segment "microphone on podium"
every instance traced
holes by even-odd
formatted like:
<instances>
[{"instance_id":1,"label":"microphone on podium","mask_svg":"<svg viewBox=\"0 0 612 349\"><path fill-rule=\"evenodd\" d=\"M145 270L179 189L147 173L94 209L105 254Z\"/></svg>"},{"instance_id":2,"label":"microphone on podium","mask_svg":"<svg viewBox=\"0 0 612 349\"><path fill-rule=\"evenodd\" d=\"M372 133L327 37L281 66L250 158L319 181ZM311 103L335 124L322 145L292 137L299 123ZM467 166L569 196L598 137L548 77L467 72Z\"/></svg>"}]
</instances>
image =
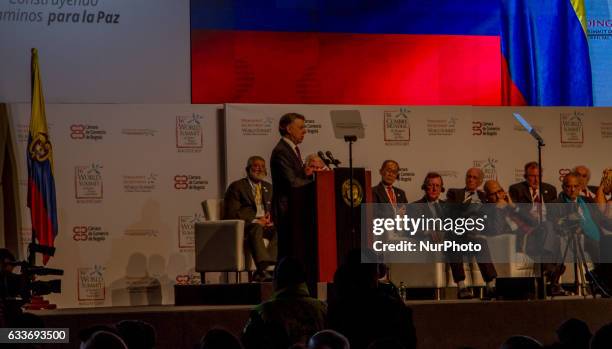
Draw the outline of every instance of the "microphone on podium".
<instances>
[{"instance_id":1,"label":"microphone on podium","mask_svg":"<svg viewBox=\"0 0 612 349\"><path fill-rule=\"evenodd\" d=\"M333 162L324 156L326 155L321 151L318 151L317 154L322 160L325 164L325 165L329 167L329 165Z\"/></svg>"},{"instance_id":2,"label":"microphone on podium","mask_svg":"<svg viewBox=\"0 0 612 349\"><path fill-rule=\"evenodd\" d=\"M329 159L330 159L332 164L337 167L342 162L339 160L334 158L331 152L332 151L326 151L326 153L325 153Z\"/></svg>"}]
</instances>

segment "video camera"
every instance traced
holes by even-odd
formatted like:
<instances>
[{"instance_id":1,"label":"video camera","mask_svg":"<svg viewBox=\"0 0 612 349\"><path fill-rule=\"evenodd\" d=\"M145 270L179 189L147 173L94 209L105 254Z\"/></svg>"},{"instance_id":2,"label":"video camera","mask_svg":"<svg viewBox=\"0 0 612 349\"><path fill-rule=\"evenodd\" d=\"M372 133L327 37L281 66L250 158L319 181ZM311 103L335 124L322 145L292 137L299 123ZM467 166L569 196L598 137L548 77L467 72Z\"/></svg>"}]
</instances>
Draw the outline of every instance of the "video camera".
<instances>
[{"instance_id":1,"label":"video camera","mask_svg":"<svg viewBox=\"0 0 612 349\"><path fill-rule=\"evenodd\" d=\"M44 281L36 280L36 276L57 275L63 275L64 271L60 269L49 268L35 265L32 262L34 253L44 253L53 256L55 249L31 243L28 247L29 253L28 261L2 261L6 265L20 267L20 274L11 273L4 276L0 281L6 292L2 292L1 297L7 299L15 299L20 298L23 303L29 302L32 296L41 296L61 292L61 279L56 279Z\"/></svg>"}]
</instances>

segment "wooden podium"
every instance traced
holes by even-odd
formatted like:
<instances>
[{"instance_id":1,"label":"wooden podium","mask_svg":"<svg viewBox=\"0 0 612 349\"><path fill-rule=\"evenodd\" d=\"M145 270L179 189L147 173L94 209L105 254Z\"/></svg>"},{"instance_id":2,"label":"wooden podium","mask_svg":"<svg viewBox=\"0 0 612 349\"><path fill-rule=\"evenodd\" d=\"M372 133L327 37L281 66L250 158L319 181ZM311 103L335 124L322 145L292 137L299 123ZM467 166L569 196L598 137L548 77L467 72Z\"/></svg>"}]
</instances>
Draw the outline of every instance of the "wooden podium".
<instances>
[{"instance_id":1,"label":"wooden podium","mask_svg":"<svg viewBox=\"0 0 612 349\"><path fill-rule=\"evenodd\" d=\"M354 231L350 229L351 210L349 196L350 168L338 168L331 171L316 172L314 183L293 190L290 200L292 222L291 223L291 255L301 261L304 266L308 285L312 294L316 294L317 282L332 282L335 271L351 249L360 247L361 221L361 204L372 202L371 185L371 173L363 168L353 168L353 188L354 204L353 213Z\"/></svg>"}]
</instances>

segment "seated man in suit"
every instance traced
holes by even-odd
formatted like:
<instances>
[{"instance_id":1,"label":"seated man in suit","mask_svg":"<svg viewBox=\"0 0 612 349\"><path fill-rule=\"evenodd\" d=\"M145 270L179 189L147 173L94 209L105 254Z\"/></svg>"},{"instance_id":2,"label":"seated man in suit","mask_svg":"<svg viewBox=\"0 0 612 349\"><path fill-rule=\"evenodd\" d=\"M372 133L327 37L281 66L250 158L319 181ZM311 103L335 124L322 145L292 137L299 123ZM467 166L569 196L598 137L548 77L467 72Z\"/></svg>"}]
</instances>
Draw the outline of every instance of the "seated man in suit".
<instances>
[{"instance_id":1,"label":"seated man in suit","mask_svg":"<svg viewBox=\"0 0 612 349\"><path fill-rule=\"evenodd\" d=\"M486 194L478 188L483 184L484 174L480 168L469 168L466 173L464 188L449 189L447 193L448 211L452 216L470 216L474 214L478 214L482 208L482 204L486 202ZM459 238L461 242L473 242L481 245L482 249L479 253L475 255L481 273L487 288L487 296L491 297L495 297L495 286L497 274L496 270L493 264L489 262L481 262L481 260L491 260L487 242L485 239L471 235L467 233ZM465 286L465 272L463 264L463 253L453 253L449 255L449 264L451 268L453 279L458 286L458 299L468 299L473 298L473 293ZM449 234L448 238L458 238L452 234Z\"/></svg>"},{"instance_id":2,"label":"seated man in suit","mask_svg":"<svg viewBox=\"0 0 612 349\"><path fill-rule=\"evenodd\" d=\"M457 189L449 189L446 196L448 202L457 204L466 203L466 204L473 203L484 203L486 200L485 193L477 188L483 184L484 174L480 168L471 168L466 171L465 187Z\"/></svg>"},{"instance_id":3,"label":"seated man in suit","mask_svg":"<svg viewBox=\"0 0 612 349\"><path fill-rule=\"evenodd\" d=\"M551 203L557 199L557 190L553 185L542 182L542 189L539 188L539 182L540 170L537 162L533 161L525 164L523 177L525 181L511 185L509 188L509 194L513 202L523 204L527 203L532 205L528 212L532 217L538 221L547 222L547 207L546 203ZM553 275L558 273L557 266L553 263L542 263L541 267L545 275L549 278ZM520 210L525 211L526 207L522 204ZM551 246L550 250L557 249ZM540 204L543 200L544 206Z\"/></svg>"},{"instance_id":4,"label":"seated man in suit","mask_svg":"<svg viewBox=\"0 0 612 349\"><path fill-rule=\"evenodd\" d=\"M443 205L447 202L439 197L444 190L443 180L440 174L436 172L428 172L421 187L424 192L424 196L420 199L412 203L415 204L427 204L427 206L423 205L419 205L419 211L421 211L414 215L417 217L422 214L427 218L443 218L444 214ZM429 234L431 238L434 242L439 242L443 241L442 233L437 231L430 231Z\"/></svg>"},{"instance_id":5,"label":"seated man in suit","mask_svg":"<svg viewBox=\"0 0 612 349\"><path fill-rule=\"evenodd\" d=\"M494 235L508 233L514 233L517 237L517 250L535 256L541 256L547 248L560 246L559 237L555 234L547 234L547 230L538 225L538 221L527 210L520 210L496 180L490 180L485 183L484 187L487 199L487 203L496 205L487 205L487 213L489 220L487 234Z\"/></svg>"},{"instance_id":6,"label":"seated man in suit","mask_svg":"<svg viewBox=\"0 0 612 349\"><path fill-rule=\"evenodd\" d=\"M248 159L246 167L247 176L230 184L226 192L224 200L224 219L240 219L245 221L245 238L255 261L257 270L254 276L254 281L272 281L272 275L267 271L267 267L276 263L277 255L277 235L275 227L271 219L269 210L272 197L272 185L264 180L267 174L264 158L258 156L253 156ZM268 247L264 243L264 238L269 240Z\"/></svg>"},{"instance_id":7,"label":"seated man in suit","mask_svg":"<svg viewBox=\"0 0 612 349\"><path fill-rule=\"evenodd\" d=\"M374 203L385 203L395 205L408 202L405 192L400 188L393 186L399 175L399 164L394 160L385 160L382 164L380 171L381 181L378 185L372 188L373 200Z\"/></svg>"},{"instance_id":8,"label":"seated man in suit","mask_svg":"<svg viewBox=\"0 0 612 349\"><path fill-rule=\"evenodd\" d=\"M518 203L533 203L531 213L534 217L539 219L539 214L541 211L543 220L546 220L546 205L543 205L540 209L537 204L543 199L543 203L549 203L557 199L557 190L553 185L542 182L542 191L539 187L539 167L537 162L530 162L524 165L524 175L525 181L511 185L509 189L510 196L513 202ZM539 197L541 193L543 197Z\"/></svg>"}]
</instances>

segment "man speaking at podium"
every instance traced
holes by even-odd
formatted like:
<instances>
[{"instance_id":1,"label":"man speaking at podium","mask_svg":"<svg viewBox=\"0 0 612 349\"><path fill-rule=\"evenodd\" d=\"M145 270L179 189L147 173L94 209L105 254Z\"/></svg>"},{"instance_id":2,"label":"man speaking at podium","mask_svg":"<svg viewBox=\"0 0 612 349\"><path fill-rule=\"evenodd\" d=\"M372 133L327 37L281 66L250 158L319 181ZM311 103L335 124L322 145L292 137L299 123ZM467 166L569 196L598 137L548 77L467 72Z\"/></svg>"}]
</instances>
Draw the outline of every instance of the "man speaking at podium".
<instances>
[{"instance_id":1,"label":"man speaking at podium","mask_svg":"<svg viewBox=\"0 0 612 349\"><path fill-rule=\"evenodd\" d=\"M274 221L277 225L279 258L292 254L291 251L292 241L290 225L291 214L290 197L292 188L296 188L304 186L312 182L312 176L313 170L309 167L304 167L302 156L298 145L302 143L306 134L305 123L305 117L297 113L287 113L280 118L279 125L279 131L281 138L273 150L271 156L270 164L271 168L273 185L273 197L272 208Z\"/></svg>"}]
</instances>

